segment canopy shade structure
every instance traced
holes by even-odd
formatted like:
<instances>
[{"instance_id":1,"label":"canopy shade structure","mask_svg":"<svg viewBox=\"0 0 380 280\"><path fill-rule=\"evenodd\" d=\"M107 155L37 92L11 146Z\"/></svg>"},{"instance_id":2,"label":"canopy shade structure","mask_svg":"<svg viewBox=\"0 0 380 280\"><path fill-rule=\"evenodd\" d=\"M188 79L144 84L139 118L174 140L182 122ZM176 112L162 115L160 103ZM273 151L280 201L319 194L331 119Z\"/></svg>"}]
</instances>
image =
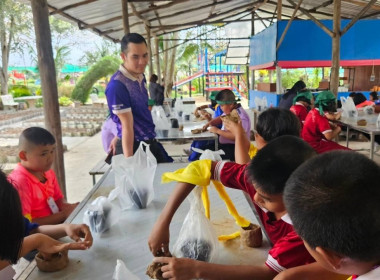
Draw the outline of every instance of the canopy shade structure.
<instances>
[{"instance_id":1,"label":"canopy shade structure","mask_svg":"<svg viewBox=\"0 0 380 280\"><path fill-rule=\"evenodd\" d=\"M277 17L277 1L263 0L191 0L161 1L139 0L124 0L128 5L128 19L130 31L139 33L145 37L147 37L146 25L150 28L151 35L158 36L203 25L212 24L222 25L240 21L251 21L246 17L255 12L255 20L268 23ZM125 33L123 27L122 0L47 0L50 14L58 18L78 25L80 29L92 31L97 34L118 43ZM331 19L333 15L333 1L319 0L304 0L300 8L311 14L317 19ZM360 10L367 4L370 0L342 0L342 19L354 18ZM297 0L291 1L283 0L281 9L282 19L289 19L292 15L295 6L291 3ZM380 5L372 5L361 18L375 18L379 15ZM305 13L300 11L295 19L309 19ZM31 0L17 0L21 2L29 4Z\"/></svg>"},{"instance_id":2,"label":"canopy shade structure","mask_svg":"<svg viewBox=\"0 0 380 280\"><path fill-rule=\"evenodd\" d=\"M331 37L312 21L308 21L294 20L290 26L277 52L276 47L286 26L289 21L281 21L274 24L268 28L252 37L250 43L250 55L251 59L250 64L250 69L273 69L276 65L282 68L326 67L331 67L332 46ZM380 37L374 36L373 31L380 29L380 20L358 20L341 38L340 61L340 66L355 66L376 65L380 65ZM323 20L321 21L327 28L332 28L332 20ZM342 20L342 29L348 24L350 20Z\"/></svg>"},{"instance_id":3,"label":"canopy shade structure","mask_svg":"<svg viewBox=\"0 0 380 280\"><path fill-rule=\"evenodd\" d=\"M230 65L248 65L249 61L249 46L250 42L249 39L238 40L230 39L227 49L225 64Z\"/></svg>"}]
</instances>

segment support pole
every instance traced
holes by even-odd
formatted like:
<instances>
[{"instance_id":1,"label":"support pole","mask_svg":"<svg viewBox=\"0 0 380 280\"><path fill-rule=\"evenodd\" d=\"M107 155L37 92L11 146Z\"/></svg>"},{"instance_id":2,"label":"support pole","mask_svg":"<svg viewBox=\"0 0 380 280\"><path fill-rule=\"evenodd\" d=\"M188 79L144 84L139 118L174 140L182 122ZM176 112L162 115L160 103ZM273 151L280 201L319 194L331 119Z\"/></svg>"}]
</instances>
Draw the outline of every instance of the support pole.
<instances>
[{"instance_id":1,"label":"support pole","mask_svg":"<svg viewBox=\"0 0 380 280\"><path fill-rule=\"evenodd\" d=\"M148 53L149 57L149 77L151 77L153 73L153 66L152 53L151 42L151 38L150 27L147 25L145 25L145 27L147 34ZM161 81L158 81L159 85Z\"/></svg>"},{"instance_id":2,"label":"support pole","mask_svg":"<svg viewBox=\"0 0 380 280\"><path fill-rule=\"evenodd\" d=\"M277 3L277 21L280 21L282 18L282 0L278 0Z\"/></svg>"},{"instance_id":3,"label":"support pole","mask_svg":"<svg viewBox=\"0 0 380 280\"><path fill-rule=\"evenodd\" d=\"M340 40L341 34L340 36L341 20L341 0L334 0L334 6L333 27L333 31L334 35L332 39L332 64L331 71L330 86L330 90L337 96L338 89L339 83L339 78L340 56Z\"/></svg>"},{"instance_id":4,"label":"support pole","mask_svg":"<svg viewBox=\"0 0 380 280\"><path fill-rule=\"evenodd\" d=\"M255 70L252 70L251 73L251 84L250 82L251 87L248 86L248 98L249 96L249 91L250 89L255 90ZM255 19L255 14L253 11L251 18L251 36L254 36L255 32L255 27L254 25L255 21L254 17ZM248 83L249 85L249 82Z\"/></svg>"},{"instance_id":5,"label":"support pole","mask_svg":"<svg viewBox=\"0 0 380 280\"><path fill-rule=\"evenodd\" d=\"M155 50L156 62L155 60L156 64L156 70L158 78L159 83L161 83L162 82L161 75L160 63L159 50L159 44L158 37L155 36Z\"/></svg>"},{"instance_id":6,"label":"support pole","mask_svg":"<svg viewBox=\"0 0 380 280\"><path fill-rule=\"evenodd\" d=\"M281 94L283 93L282 86L282 82L281 67L277 66L276 67L276 92L277 94Z\"/></svg>"},{"instance_id":7,"label":"support pole","mask_svg":"<svg viewBox=\"0 0 380 280\"><path fill-rule=\"evenodd\" d=\"M128 6L128 0L121 0L122 4L122 17L124 33L126 34L130 33L129 19Z\"/></svg>"},{"instance_id":8,"label":"support pole","mask_svg":"<svg viewBox=\"0 0 380 280\"><path fill-rule=\"evenodd\" d=\"M284 39L289 28L292 23L299 8L303 1L304 0L299 0L299 1L293 12L291 19L288 22L281 36L281 37L278 42L276 48L276 50L277 52Z\"/></svg>"},{"instance_id":9,"label":"support pole","mask_svg":"<svg viewBox=\"0 0 380 280\"><path fill-rule=\"evenodd\" d=\"M49 14L48 5L46 0L32 0L31 3L36 40L36 44L38 55L38 64L41 80L41 85L43 96L44 105L45 127L54 135L56 142L55 158L53 164L53 169L56 173L57 179L63 194L66 198L66 191L63 149L62 140L61 122L58 98L57 82L51 39L51 34L49 22Z\"/></svg>"}]
</instances>

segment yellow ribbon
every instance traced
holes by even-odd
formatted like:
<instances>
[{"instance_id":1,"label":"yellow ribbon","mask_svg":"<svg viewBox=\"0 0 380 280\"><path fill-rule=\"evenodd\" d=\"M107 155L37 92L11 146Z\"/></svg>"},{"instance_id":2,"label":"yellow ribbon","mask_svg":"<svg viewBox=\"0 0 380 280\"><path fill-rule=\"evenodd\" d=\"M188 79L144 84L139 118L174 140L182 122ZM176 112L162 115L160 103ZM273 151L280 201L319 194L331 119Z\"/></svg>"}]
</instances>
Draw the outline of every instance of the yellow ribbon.
<instances>
[{"instance_id":1,"label":"yellow ribbon","mask_svg":"<svg viewBox=\"0 0 380 280\"><path fill-rule=\"evenodd\" d=\"M256 154L258 150L257 147L255 147L251 142L250 146L248 154L249 154L250 159L252 159Z\"/></svg>"},{"instance_id":2,"label":"yellow ribbon","mask_svg":"<svg viewBox=\"0 0 380 280\"><path fill-rule=\"evenodd\" d=\"M185 168L172 172L167 172L162 175L162 183L165 183L173 181L185 182L202 187L202 193L201 197L205 211L205 216L210 220L210 202L208 192L208 187L210 183L211 173L211 160L199 160L191 163ZM226 191L224 186L218 181L212 180L213 183L219 195L224 202L227 208L229 213L235 220L237 224L241 227L249 227L250 222L243 217L239 215L232 201ZM232 239L240 236L240 232L236 232L229 235L222 235L217 238L222 241ZM257 149L253 146L255 152L256 154Z\"/></svg>"}]
</instances>

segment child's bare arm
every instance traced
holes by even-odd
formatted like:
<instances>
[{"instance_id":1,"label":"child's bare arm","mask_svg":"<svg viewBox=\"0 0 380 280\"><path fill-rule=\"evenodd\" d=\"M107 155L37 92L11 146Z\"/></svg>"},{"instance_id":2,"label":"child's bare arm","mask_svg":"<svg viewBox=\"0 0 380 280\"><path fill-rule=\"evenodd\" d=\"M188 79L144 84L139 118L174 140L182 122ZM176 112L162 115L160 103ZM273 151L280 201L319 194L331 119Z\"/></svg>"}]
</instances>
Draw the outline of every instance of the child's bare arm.
<instances>
[{"instance_id":1,"label":"child's bare arm","mask_svg":"<svg viewBox=\"0 0 380 280\"><path fill-rule=\"evenodd\" d=\"M61 224L57 225L44 225L40 226L33 231L31 232L34 233L41 233L49 236L55 239L58 239L63 237L68 236L73 240L79 242L83 237L84 241L90 241L90 246L92 245L93 239L90 231L87 225L83 224Z\"/></svg>"},{"instance_id":2,"label":"child's bare arm","mask_svg":"<svg viewBox=\"0 0 380 280\"><path fill-rule=\"evenodd\" d=\"M211 132L219 135L231 140L235 140L235 138L234 134L233 134L229 131L223 130L218 128L214 126L211 126L209 130Z\"/></svg>"},{"instance_id":3,"label":"child's bare arm","mask_svg":"<svg viewBox=\"0 0 380 280\"><path fill-rule=\"evenodd\" d=\"M64 250L84 250L88 248L90 243L88 241L68 243L63 243L52 238L46 235L40 233L36 233L25 237L23 243L21 251L19 256L21 257L26 255L29 252L36 249L41 252L48 254L52 254L60 252Z\"/></svg>"},{"instance_id":4,"label":"child's bare arm","mask_svg":"<svg viewBox=\"0 0 380 280\"><path fill-rule=\"evenodd\" d=\"M148 239L148 243L150 250L155 257L159 253L164 253L164 255L168 255L169 251L169 227L172 219L174 215L178 208L193 189L195 185L189 183L179 182L174 190L170 196L165 206L157 220L152 230ZM217 162L212 162L211 167L211 180L213 177L213 173Z\"/></svg>"},{"instance_id":5,"label":"child's bare arm","mask_svg":"<svg viewBox=\"0 0 380 280\"><path fill-rule=\"evenodd\" d=\"M250 142L246 135L246 134L241 124L241 121L237 124L229 120L224 120L224 124L227 130L231 131L232 134L234 134L235 144L235 162L241 164L245 164L251 161L248 153L250 146Z\"/></svg>"},{"instance_id":6,"label":"child's bare arm","mask_svg":"<svg viewBox=\"0 0 380 280\"><path fill-rule=\"evenodd\" d=\"M45 217L39 218L34 218L32 222L37 223L41 225L54 225L59 224L64 222L76 207L79 203L71 204L67 203L62 199L60 199L55 202L60 210L60 212Z\"/></svg>"},{"instance_id":7,"label":"child's bare arm","mask_svg":"<svg viewBox=\"0 0 380 280\"><path fill-rule=\"evenodd\" d=\"M217 117L208 122L205 126L204 124L203 130L208 130L206 129L210 126L216 126L222 124L222 119L219 117L221 116Z\"/></svg>"},{"instance_id":8,"label":"child's bare arm","mask_svg":"<svg viewBox=\"0 0 380 280\"><path fill-rule=\"evenodd\" d=\"M55 214L50 215L45 217L37 218L32 219L32 222L35 223L42 225L54 225L62 223L66 220L67 216L63 211L62 211Z\"/></svg>"},{"instance_id":9,"label":"child's bare arm","mask_svg":"<svg viewBox=\"0 0 380 280\"><path fill-rule=\"evenodd\" d=\"M277 273L264 265L260 266L236 265L223 265L203 262L185 258L179 258L157 257L153 261L168 264L161 268L164 278L173 279L182 279L184 280L197 278L208 279L218 279L233 280L237 279L242 280L247 279L269 280L276 276Z\"/></svg>"},{"instance_id":10,"label":"child's bare arm","mask_svg":"<svg viewBox=\"0 0 380 280\"><path fill-rule=\"evenodd\" d=\"M332 131L324 133L324 135L327 140L331 140L335 138L341 131L341 127L339 126L337 126L333 128Z\"/></svg>"},{"instance_id":11,"label":"child's bare arm","mask_svg":"<svg viewBox=\"0 0 380 280\"><path fill-rule=\"evenodd\" d=\"M155 224L148 239L148 243L150 250L154 256L158 255L162 252L167 256L169 252L169 227L172 219L174 215L178 208L182 203L195 186L191 184L179 182L173 192L170 196L165 206Z\"/></svg>"},{"instance_id":12,"label":"child's bare arm","mask_svg":"<svg viewBox=\"0 0 380 280\"><path fill-rule=\"evenodd\" d=\"M318 280L322 279L341 280L346 280L349 276L334 273L323 268L317 263L313 263L311 264L305 265L288 269L278 274L273 280L288 280L299 279Z\"/></svg>"}]
</instances>

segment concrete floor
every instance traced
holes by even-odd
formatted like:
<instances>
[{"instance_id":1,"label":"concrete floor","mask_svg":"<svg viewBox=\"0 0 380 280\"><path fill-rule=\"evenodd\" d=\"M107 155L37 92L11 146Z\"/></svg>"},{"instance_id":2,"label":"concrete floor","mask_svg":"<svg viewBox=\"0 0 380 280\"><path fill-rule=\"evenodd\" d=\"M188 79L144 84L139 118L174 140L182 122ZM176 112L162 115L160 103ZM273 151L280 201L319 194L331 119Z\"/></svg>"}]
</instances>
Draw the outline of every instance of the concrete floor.
<instances>
[{"instance_id":1,"label":"concrete floor","mask_svg":"<svg viewBox=\"0 0 380 280\"><path fill-rule=\"evenodd\" d=\"M101 133L100 132L91 137L68 137L63 139L63 143L68 146L68 151L64 153L67 200L72 203L81 201L91 189L93 187L92 176L89 175L89 172L97 162L105 158L106 154L103 149L101 137ZM187 157L184 155L183 148L190 148L190 142L186 143L187 144L176 145L171 142L164 142L163 144L165 148L170 155L183 155L182 160L179 156L174 159L177 161L187 161ZM97 175L95 180L99 180L101 176Z\"/></svg>"}]
</instances>

